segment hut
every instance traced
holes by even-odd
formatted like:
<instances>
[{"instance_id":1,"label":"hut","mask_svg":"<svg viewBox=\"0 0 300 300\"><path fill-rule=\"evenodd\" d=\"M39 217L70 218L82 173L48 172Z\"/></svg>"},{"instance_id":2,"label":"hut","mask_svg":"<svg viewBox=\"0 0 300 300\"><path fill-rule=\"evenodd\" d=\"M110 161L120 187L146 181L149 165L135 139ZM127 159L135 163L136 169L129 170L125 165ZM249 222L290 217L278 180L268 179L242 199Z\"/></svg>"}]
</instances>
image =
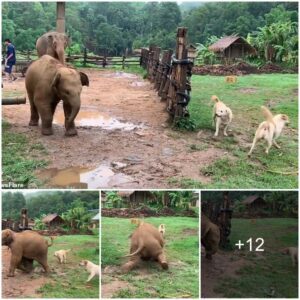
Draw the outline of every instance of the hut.
<instances>
[{"instance_id":1,"label":"hut","mask_svg":"<svg viewBox=\"0 0 300 300\"><path fill-rule=\"evenodd\" d=\"M267 204L266 202L261 196L257 195L252 195L243 200L242 203L246 206L249 213L250 214L256 214L263 211L263 210L267 208Z\"/></svg>"},{"instance_id":2,"label":"hut","mask_svg":"<svg viewBox=\"0 0 300 300\"><path fill-rule=\"evenodd\" d=\"M237 59L241 59L245 57L246 55L255 54L256 52L255 48L250 45L244 38L237 36L227 36L220 39L216 42L208 47L208 49L216 54L218 58L222 59L223 60L227 63L232 62Z\"/></svg>"},{"instance_id":3,"label":"hut","mask_svg":"<svg viewBox=\"0 0 300 300\"><path fill-rule=\"evenodd\" d=\"M65 222L59 215L55 214L50 214L48 215L42 219L42 222L49 228L53 228L58 227L64 224Z\"/></svg>"},{"instance_id":4,"label":"hut","mask_svg":"<svg viewBox=\"0 0 300 300\"><path fill-rule=\"evenodd\" d=\"M150 200L154 199L154 195L151 192L147 191L141 191L128 190L124 191L120 191L119 190L118 195L128 202L129 206L131 207L135 207L142 203L148 202Z\"/></svg>"}]
</instances>

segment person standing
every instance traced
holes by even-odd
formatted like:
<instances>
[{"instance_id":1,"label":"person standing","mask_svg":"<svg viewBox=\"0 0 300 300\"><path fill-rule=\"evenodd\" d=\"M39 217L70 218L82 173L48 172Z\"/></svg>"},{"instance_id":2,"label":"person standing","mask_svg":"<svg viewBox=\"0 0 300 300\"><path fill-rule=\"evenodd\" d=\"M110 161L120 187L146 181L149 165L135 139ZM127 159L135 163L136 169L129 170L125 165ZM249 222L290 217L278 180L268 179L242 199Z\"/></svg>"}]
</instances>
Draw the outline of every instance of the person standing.
<instances>
[{"instance_id":1,"label":"person standing","mask_svg":"<svg viewBox=\"0 0 300 300\"><path fill-rule=\"evenodd\" d=\"M7 50L5 62L5 73L9 74L8 75L8 78L12 81L16 80L17 78L13 73L12 71L14 66L16 62L16 58L15 49L14 45L11 43L10 39L5 39L5 45L7 46Z\"/></svg>"}]
</instances>

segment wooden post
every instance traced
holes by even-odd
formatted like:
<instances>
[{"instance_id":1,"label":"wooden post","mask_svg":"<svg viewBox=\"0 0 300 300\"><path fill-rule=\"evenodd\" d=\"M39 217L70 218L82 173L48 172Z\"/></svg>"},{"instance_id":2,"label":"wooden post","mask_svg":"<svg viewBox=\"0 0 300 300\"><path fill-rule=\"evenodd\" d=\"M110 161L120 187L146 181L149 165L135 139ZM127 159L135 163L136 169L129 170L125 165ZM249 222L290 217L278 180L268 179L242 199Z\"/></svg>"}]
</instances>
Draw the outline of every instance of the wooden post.
<instances>
[{"instance_id":1,"label":"wooden post","mask_svg":"<svg viewBox=\"0 0 300 300\"><path fill-rule=\"evenodd\" d=\"M125 61L126 57L127 56L123 55L122 60L122 69L125 69Z\"/></svg>"},{"instance_id":2,"label":"wooden post","mask_svg":"<svg viewBox=\"0 0 300 300\"><path fill-rule=\"evenodd\" d=\"M56 31L61 33L65 33L65 2L57 2L57 10L56 27Z\"/></svg>"},{"instance_id":3,"label":"wooden post","mask_svg":"<svg viewBox=\"0 0 300 300\"><path fill-rule=\"evenodd\" d=\"M171 63L172 56L173 52L172 50L168 50L167 54L166 61L163 72L163 78L160 86L158 95L161 96L161 100L166 100L167 98L170 82L170 77L172 72Z\"/></svg>"},{"instance_id":4,"label":"wooden post","mask_svg":"<svg viewBox=\"0 0 300 300\"><path fill-rule=\"evenodd\" d=\"M84 51L84 55L83 59L84 57L83 65L86 66L87 62L87 50L85 46Z\"/></svg>"},{"instance_id":5,"label":"wooden post","mask_svg":"<svg viewBox=\"0 0 300 300\"><path fill-rule=\"evenodd\" d=\"M232 216L231 203L229 196L229 192L224 190L223 195L223 202L222 207L220 211L218 219L218 223L220 230L220 246L224 248L228 245L229 241L229 237L231 230L231 220Z\"/></svg>"},{"instance_id":6,"label":"wooden post","mask_svg":"<svg viewBox=\"0 0 300 300\"><path fill-rule=\"evenodd\" d=\"M161 48L157 47L155 47L153 53L153 61L152 68L150 76L150 80L152 83L155 82L155 78L157 73L157 70L159 65L159 61Z\"/></svg>"},{"instance_id":7,"label":"wooden post","mask_svg":"<svg viewBox=\"0 0 300 300\"><path fill-rule=\"evenodd\" d=\"M182 60L187 60L187 51L186 47L187 41L187 28L181 27L177 31L177 42L176 46L175 59L173 62L171 78L171 85L170 83L167 99L167 109L174 117L174 119L179 117L183 117L184 115L183 105L180 104L185 102L184 96L186 93L186 82L187 68L187 64L181 64Z\"/></svg>"}]
</instances>

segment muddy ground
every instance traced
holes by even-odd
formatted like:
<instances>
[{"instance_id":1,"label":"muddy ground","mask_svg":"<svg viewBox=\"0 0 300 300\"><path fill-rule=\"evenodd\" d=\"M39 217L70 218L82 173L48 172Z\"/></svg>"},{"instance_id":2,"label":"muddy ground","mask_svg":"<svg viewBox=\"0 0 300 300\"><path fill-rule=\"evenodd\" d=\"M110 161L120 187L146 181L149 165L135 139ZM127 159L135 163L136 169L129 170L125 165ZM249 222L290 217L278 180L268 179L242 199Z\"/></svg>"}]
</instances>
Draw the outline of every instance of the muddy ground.
<instances>
[{"instance_id":1,"label":"muddy ground","mask_svg":"<svg viewBox=\"0 0 300 300\"><path fill-rule=\"evenodd\" d=\"M91 86L83 88L81 110L76 119L76 124L78 128L78 137L64 137L62 104L58 106L54 119L54 134L50 136L41 136L40 127L29 127L30 109L29 104L14 106L3 106L3 118L12 125L11 131L25 134L32 141L41 143L45 147L48 154L45 158L49 163L47 170L39 170L35 173L45 187L115 188L162 188L171 186L170 180L175 179L187 178L206 183L210 181L209 177L200 174L199 169L212 163L225 154L225 150L209 147L202 151L191 152L190 145L196 143L196 133L181 133L173 130L168 122L169 116L165 109L166 104L161 101L149 82L135 75L109 70L102 71L89 69L83 71L88 74ZM4 82L3 95L26 95L23 77L12 83Z\"/></svg>"},{"instance_id":2,"label":"muddy ground","mask_svg":"<svg viewBox=\"0 0 300 300\"><path fill-rule=\"evenodd\" d=\"M42 294L38 292L38 289L44 285L48 280L45 275L38 272L34 272L30 274L27 274L17 269L14 277L8 277L7 275L9 268L9 264L11 255L10 251L7 246L2 246L2 298L40 298Z\"/></svg>"},{"instance_id":3,"label":"muddy ground","mask_svg":"<svg viewBox=\"0 0 300 300\"><path fill-rule=\"evenodd\" d=\"M245 259L239 256L228 252L220 251L213 256L213 260L207 260L204 255L204 251L202 251L201 258L201 298L223 298L224 296L223 294L216 291L216 287L220 281L230 278L234 278L239 276L238 271L248 263Z\"/></svg>"}]
</instances>

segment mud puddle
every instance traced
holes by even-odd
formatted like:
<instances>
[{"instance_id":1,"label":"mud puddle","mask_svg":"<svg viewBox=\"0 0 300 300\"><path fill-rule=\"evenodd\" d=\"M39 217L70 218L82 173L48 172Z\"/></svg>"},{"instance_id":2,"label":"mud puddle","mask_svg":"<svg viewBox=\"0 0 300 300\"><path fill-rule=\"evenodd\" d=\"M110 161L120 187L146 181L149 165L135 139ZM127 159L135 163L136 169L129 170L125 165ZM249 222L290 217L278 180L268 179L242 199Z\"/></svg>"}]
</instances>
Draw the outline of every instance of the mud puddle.
<instances>
[{"instance_id":1,"label":"mud puddle","mask_svg":"<svg viewBox=\"0 0 300 300\"><path fill-rule=\"evenodd\" d=\"M103 77L112 78L120 78L137 79L138 77L138 76L134 74L123 72L113 72L115 73L111 73L103 74Z\"/></svg>"},{"instance_id":2,"label":"mud puddle","mask_svg":"<svg viewBox=\"0 0 300 300\"><path fill-rule=\"evenodd\" d=\"M146 127L142 124L136 124L128 122L122 122L122 121L112 117L109 114L92 110L88 111L82 110L78 114L75 120L76 126L100 127L106 130L118 130L131 131L135 129L142 129ZM54 117L53 121L55 124L64 125L64 121L65 119L63 111L57 111Z\"/></svg>"},{"instance_id":3,"label":"mud puddle","mask_svg":"<svg viewBox=\"0 0 300 300\"><path fill-rule=\"evenodd\" d=\"M113 187L126 187L131 185L136 182L133 178L123 173L116 173L109 167L105 165L101 165L97 168L77 167L73 167L62 169L52 168L43 170L39 172L38 176L41 180L46 181L46 184L52 187L61 187L86 188L93 189Z\"/></svg>"}]
</instances>

